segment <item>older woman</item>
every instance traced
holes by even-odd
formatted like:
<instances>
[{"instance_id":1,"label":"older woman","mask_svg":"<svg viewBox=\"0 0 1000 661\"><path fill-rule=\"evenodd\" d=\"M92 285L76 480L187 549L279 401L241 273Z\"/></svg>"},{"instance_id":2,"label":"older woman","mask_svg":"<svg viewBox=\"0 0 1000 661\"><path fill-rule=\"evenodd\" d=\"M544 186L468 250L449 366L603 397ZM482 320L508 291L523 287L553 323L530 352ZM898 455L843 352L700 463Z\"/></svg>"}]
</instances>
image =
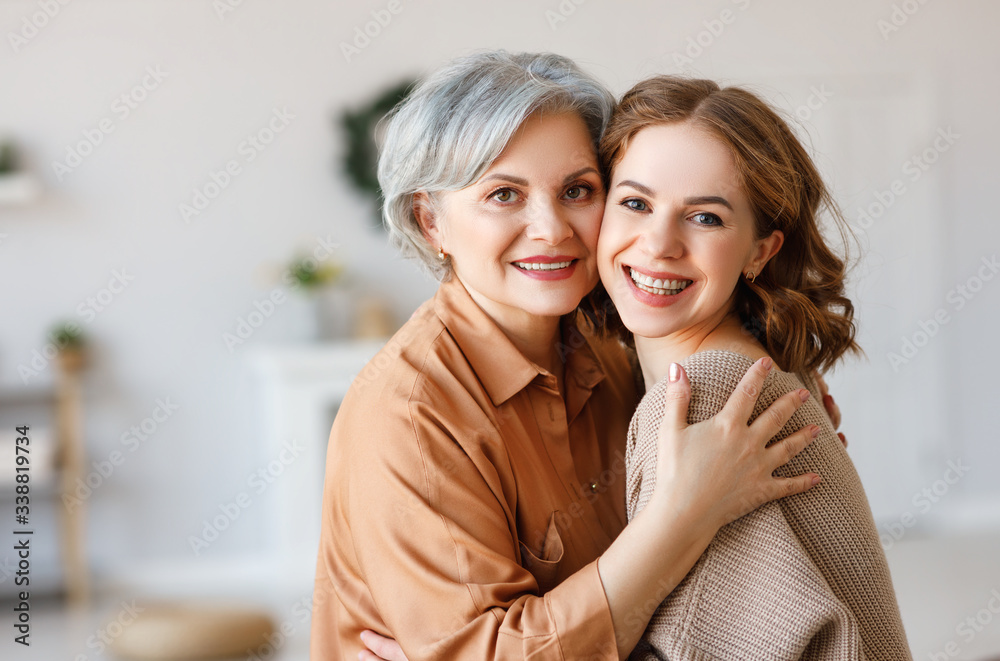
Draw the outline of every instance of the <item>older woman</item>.
<instances>
[{"instance_id":1,"label":"older woman","mask_svg":"<svg viewBox=\"0 0 1000 661\"><path fill-rule=\"evenodd\" d=\"M330 440L312 625L312 658L352 658L363 652L360 635L364 629L395 638L408 659L617 659L631 652L654 609L692 567L722 524L780 496L803 492L820 480L815 474L776 478L771 473L811 442L808 428L767 449L765 445L803 401L799 391L778 399L768 415L746 425L768 365L756 362L721 414L699 425L664 424L661 451L681 454L679 476L661 480L644 512L625 525L623 455L627 424L638 397L630 362L619 346L594 340L574 320L576 307L597 282L596 244L606 196L595 148L613 104L608 92L566 59L556 56L489 53L459 60L422 82L389 121L379 168L387 222L405 252L419 257L443 281L435 297L422 306L374 361L377 374L354 384L337 415ZM667 403L673 419L683 419L683 397Z\"/></svg>"},{"instance_id":2,"label":"older woman","mask_svg":"<svg viewBox=\"0 0 1000 661\"><path fill-rule=\"evenodd\" d=\"M602 158L612 171L598 251L600 277L615 306L608 305L598 289L594 297L600 321L636 348L648 391L639 406L630 429L627 457L629 517L638 520L665 478L672 482L691 467L677 451L664 455L657 439L665 402L684 368L694 390L689 421L704 420L719 411L749 366L759 359L773 360L777 367L765 381L755 415L771 401L807 386L819 392L811 377L812 369L832 367L846 352L856 351L851 301L844 297L844 263L824 242L816 217L825 203L834 221L841 221L811 158L782 119L761 98L738 88L721 88L713 82L663 76L645 80L623 95L601 143ZM805 424L819 431L818 440L778 472L816 471L824 476L824 483L808 493L770 503L723 528L693 571L655 614L640 648L649 659L894 660L911 658L887 565L860 480L820 405L806 401L776 439Z\"/></svg>"}]
</instances>

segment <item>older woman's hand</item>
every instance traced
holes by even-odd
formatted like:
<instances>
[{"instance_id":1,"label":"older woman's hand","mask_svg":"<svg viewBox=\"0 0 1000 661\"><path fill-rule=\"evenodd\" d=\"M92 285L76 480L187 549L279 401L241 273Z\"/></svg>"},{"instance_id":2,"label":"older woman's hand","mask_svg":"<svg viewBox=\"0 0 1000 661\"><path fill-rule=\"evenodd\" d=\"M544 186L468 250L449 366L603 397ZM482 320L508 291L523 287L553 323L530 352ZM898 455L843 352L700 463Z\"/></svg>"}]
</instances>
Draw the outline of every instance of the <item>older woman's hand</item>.
<instances>
[{"instance_id":1,"label":"older woman's hand","mask_svg":"<svg viewBox=\"0 0 1000 661\"><path fill-rule=\"evenodd\" d=\"M769 446L767 444L809 396L809 391L803 388L780 397L748 425L765 378L773 365L771 358L762 358L751 366L724 407L716 416L693 425L686 423L691 390L685 370L678 364L672 364L663 420L659 432L656 484L653 499L662 498L661 503L670 503L668 508L677 508L719 528L770 501L806 491L820 481L820 476L810 473L787 478L774 476L773 472L793 458L816 438L819 426L810 425Z\"/></svg>"},{"instance_id":2,"label":"older woman's hand","mask_svg":"<svg viewBox=\"0 0 1000 661\"><path fill-rule=\"evenodd\" d=\"M359 661L407 661L407 659L398 643L393 639L384 637L370 630L365 630L361 635L361 640L368 649L359 653Z\"/></svg>"},{"instance_id":3,"label":"older woman's hand","mask_svg":"<svg viewBox=\"0 0 1000 661\"><path fill-rule=\"evenodd\" d=\"M816 380L819 385L823 405L835 429L839 429L841 422L841 412L833 397L829 393L828 385L818 371L814 371L814 375ZM837 435L845 447L848 445L845 434L838 432Z\"/></svg>"}]
</instances>

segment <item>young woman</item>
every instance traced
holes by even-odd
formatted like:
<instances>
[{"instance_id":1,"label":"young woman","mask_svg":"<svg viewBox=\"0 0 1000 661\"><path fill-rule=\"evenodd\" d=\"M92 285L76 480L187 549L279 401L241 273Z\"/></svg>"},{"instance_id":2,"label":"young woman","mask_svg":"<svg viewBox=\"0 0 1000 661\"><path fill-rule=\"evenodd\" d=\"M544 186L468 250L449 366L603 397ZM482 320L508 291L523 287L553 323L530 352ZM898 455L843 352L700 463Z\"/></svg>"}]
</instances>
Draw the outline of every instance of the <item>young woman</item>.
<instances>
[{"instance_id":1,"label":"young woman","mask_svg":"<svg viewBox=\"0 0 1000 661\"><path fill-rule=\"evenodd\" d=\"M684 398L666 404L669 422L662 426L661 457L680 452L678 475L664 474L644 511L625 525L624 440L638 395L629 360L616 343L595 341L575 322L576 307L598 282L596 251L605 193L596 147L614 102L606 90L565 58L552 55L512 55L494 52L466 58L445 67L419 85L389 120L379 166L387 223L405 253L419 257L443 281L435 297L421 307L352 386L335 420L330 439L312 624L311 657L343 660L363 655L362 630L393 637L407 659L617 659L630 654L657 605L689 571L721 526L773 499L806 491L820 480L816 474L776 477L771 474L812 441L809 428L765 449L766 444L804 400L798 390L781 398L751 425L746 423L768 368L762 360L752 366L722 412L697 426L684 423Z\"/></svg>"},{"instance_id":2,"label":"young woman","mask_svg":"<svg viewBox=\"0 0 1000 661\"><path fill-rule=\"evenodd\" d=\"M640 517L666 479L671 490L688 471L703 468L690 461L683 447L656 443L664 406L684 364L694 397L686 423L716 415L749 367L761 358L776 364L763 386L755 416L771 401L807 386L818 393L811 370L832 367L845 353L856 351L851 303L843 294L844 264L824 242L816 217L824 204L833 220L842 222L811 159L783 120L763 100L739 88L722 88L710 81L661 76L638 83L619 103L601 142L601 158L612 175L598 248L598 264L603 285L591 299L598 322L635 347L648 390L630 426L627 458L629 518ZM641 658L700 659L910 659L885 556L859 478L820 405L807 401L775 438L779 442L790 430L810 424L818 440L777 473L811 471L824 475L824 483L807 493L771 503L732 523L727 519L707 522L709 527L727 524L683 584L673 591L655 615L639 649Z\"/></svg>"}]
</instances>

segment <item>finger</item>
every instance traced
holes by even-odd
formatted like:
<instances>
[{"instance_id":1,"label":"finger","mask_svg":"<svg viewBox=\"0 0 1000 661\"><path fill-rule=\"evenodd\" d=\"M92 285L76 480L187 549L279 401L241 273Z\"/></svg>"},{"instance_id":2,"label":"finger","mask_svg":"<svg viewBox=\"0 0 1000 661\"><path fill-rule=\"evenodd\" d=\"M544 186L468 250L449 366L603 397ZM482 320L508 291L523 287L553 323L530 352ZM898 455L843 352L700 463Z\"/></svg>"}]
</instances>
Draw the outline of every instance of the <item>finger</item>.
<instances>
[{"instance_id":1,"label":"finger","mask_svg":"<svg viewBox=\"0 0 1000 661\"><path fill-rule=\"evenodd\" d=\"M764 381L773 365L773 361L768 357L764 357L755 362L744 375L736 388L721 411L746 425L754 409Z\"/></svg>"},{"instance_id":2,"label":"finger","mask_svg":"<svg viewBox=\"0 0 1000 661\"><path fill-rule=\"evenodd\" d=\"M841 415L839 407L832 396L827 393L822 395L822 399L824 407L835 429L839 427L841 420Z\"/></svg>"},{"instance_id":3,"label":"finger","mask_svg":"<svg viewBox=\"0 0 1000 661\"><path fill-rule=\"evenodd\" d=\"M361 635L361 640L369 650L374 653L376 659L383 659L387 661L394 661L397 659L404 659L401 649L398 644L394 639L387 638L369 630L364 630Z\"/></svg>"},{"instance_id":4,"label":"finger","mask_svg":"<svg viewBox=\"0 0 1000 661\"><path fill-rule=\"evenodd\" d=\"M812 443L818 436L820 429L818 425L807 425L784 439L771 445L765 450L769 459L772 472L785 465Z\"/></svg>"},{"instance_id":5,"label":"finger","mask_svg":"<svg viewBox=\"0 0 1000 661\"><path fill-rule=\"evenodd\" d=\"M668 375L668 385L661 428L665 427L679 430L687 427L688 410L691 396L690 383L683 367L677 363L671 363Z\"/></svg>"},{"instance_id":6,"label":"finger","mask_svg":"<svg viewBox=\"0 0 1000 661\"><path fill-rule=\"evenodd\" d=\"M750 426L752 430L767 442L781 430L792 416L804 402L808 400L811 394L807 389L802 388L787 393L776 400L756 418Z\"/></svg>"},{"instance_id":7,"label":"finger","mask_svg":"<svg viewBox=\"0 0 1000 661\"><path fill-rule=\"evenodd\" d=\"M814 370L813 373L815 379L819 387L821 396L827 395L829 393L829 389L827 384L825 380L818 370Z\"/></svg>"},{"instance_id":8,"label":"finger","mask_svg":"<svg viewBox=\"0 0 1000 661\"><path fill-rule=\"evenodd\" d=\"M775 478L769 491L769 501L775 500L786 497L802 493L819 484L822 480L820 476L814 473L808 473L788 478Z\"/></svg>"},{"instance_id":9,"label":"finger","mask_svg":"<svg viewBox=\"0 0 1000 661\"><path fill-rule=\"evenodd\" d=\"M845 435L842 432L838 432L837 435L845 448L848 446L848 442Z\"/></svg>"}]
</instances>

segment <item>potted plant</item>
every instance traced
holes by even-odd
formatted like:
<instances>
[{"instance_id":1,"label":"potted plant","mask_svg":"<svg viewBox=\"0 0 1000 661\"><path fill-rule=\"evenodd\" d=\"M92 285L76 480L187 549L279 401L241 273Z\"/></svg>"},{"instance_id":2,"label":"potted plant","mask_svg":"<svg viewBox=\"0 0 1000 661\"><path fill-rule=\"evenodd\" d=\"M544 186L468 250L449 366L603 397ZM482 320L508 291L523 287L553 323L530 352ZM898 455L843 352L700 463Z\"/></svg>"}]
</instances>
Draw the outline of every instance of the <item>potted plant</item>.
<instances>
[{"instance_id":1,"label":"potted plant","mask_svg":"<svg viewBox=\"0 0 1000 661\"><path fill-rule=\"evenodd\" d=\"M344 267L341 263L329 258L319 261L307 256L297 255L289 265L288 270L294 288L300 290L313 304L319 339L326 340L347 338L352 334L354 323L354 295L348 285Z\"/></svg>"},{"instance_id":2,"label":"potted plant","mask_svg":"<svg viewBox=\"0 0 1000 661\"><path fill-rule=\"evenodd\" d=\"M88 342L79 325L73 322L61 322L52 329L51 333L52 339L56 346L58 351L56 360L59 366L63 371L70 372L78 371L86 365Z\"/></svg>"},{"instance_id":3,"label":"potted plant","mask_svg":"<svg viewBox=\"0 0 1000 661\"><path fill-rule=\"evenodd\" d=\"M20 170L18 166L18 158L14 145L8 141L0 141L0 205L7 204L24 204L33 200L39 195L40 187L36 179L28 173Z\"/></svg>"}]
</instances>

